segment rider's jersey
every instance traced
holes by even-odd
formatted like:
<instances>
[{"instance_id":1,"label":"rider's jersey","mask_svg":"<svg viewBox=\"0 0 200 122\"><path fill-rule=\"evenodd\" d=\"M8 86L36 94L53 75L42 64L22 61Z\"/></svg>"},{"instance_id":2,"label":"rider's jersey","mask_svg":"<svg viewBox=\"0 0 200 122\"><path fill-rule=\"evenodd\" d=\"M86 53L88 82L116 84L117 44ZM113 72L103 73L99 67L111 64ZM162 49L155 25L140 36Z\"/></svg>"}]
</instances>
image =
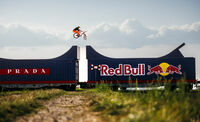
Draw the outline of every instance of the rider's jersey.
<instances>
[{"instance_id":1,"label":"rider's jersey","mask_svg":"<svg viewBox=\"0 0 200 122\"><path fill-rule=\"evenodd\" d=\"M73 29L76 31L79 31L80 30L79 27L77 27Z\"/></svg>"}]
</instances>

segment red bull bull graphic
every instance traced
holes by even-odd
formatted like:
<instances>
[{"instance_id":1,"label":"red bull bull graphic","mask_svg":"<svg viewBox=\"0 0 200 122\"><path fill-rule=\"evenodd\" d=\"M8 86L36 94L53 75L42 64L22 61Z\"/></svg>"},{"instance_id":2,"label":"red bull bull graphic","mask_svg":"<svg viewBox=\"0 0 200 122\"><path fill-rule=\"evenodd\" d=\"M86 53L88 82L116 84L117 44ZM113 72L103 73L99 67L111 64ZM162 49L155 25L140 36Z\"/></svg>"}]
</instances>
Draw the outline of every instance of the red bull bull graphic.
<instances>
[{"instance_id":1,"label":"red bull bull graphic","mask_svg":"<svg viewBox=\"0 0 200 122\"><path fill-rule=\"evenodd\" d=\"M165 62L164 62L160 64L151 68L151 67L149 64L148 67L149 73L148 71L147 75L156 74L160 74L162 76L166 76L170 74L174 74L175 73L181 75L182 74L181 69L181 65L178 65L178 67L175 66L167 63Z\"/></svg>"},{"instance_id":2,"label":"red bull bull graphic","mask_svg":"<svg viewBox=\"0 0 200 122\"><path fill-rule=\"evenodd\" d=\"M140 76L145 75L145 64L138 64L138 66L134 68L129 64L119 64L117 68L112 68L105 64L103 64L95 66L93 64L89 65L91 66L90 70L95 70L95 69L100 71L100 75L103 76L114 76L112 75L121 76L129 76L131 75L136 76Z\"/></svg>"}]
</instances>

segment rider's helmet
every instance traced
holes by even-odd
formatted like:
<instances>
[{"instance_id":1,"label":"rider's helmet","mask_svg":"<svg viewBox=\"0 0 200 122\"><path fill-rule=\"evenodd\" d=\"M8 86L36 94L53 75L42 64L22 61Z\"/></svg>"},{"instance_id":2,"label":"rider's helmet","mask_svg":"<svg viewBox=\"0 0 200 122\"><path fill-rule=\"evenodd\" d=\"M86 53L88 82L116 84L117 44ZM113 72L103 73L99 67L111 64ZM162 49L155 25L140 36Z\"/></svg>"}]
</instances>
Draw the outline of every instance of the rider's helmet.
<instances>
[{"instance_id":1,"label":"rider's helmet","mask_svg":"<svg viewBox=\"0 0 200 122\"><path fill-rule=\"evenodd\" d=\"M80 28L80 26L77 27Z\"/></svg>"}]
</instances>

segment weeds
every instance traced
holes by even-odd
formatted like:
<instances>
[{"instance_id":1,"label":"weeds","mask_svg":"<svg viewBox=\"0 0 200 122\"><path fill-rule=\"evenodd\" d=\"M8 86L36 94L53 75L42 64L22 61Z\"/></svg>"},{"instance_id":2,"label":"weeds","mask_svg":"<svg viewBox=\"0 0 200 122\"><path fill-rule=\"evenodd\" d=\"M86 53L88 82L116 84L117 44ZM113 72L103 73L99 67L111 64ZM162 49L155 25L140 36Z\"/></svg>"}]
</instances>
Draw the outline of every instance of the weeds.
<instances>
[{"instance_id":1,"label":"weeds","mask_svg":"<svg viewBox=\"0 0 200 122\"><path fill-rule=\"evenodd\" d=\"M37 109L43 107L42 104L42 102L50 99L55 97L63 95L65 92L66 91L55 89L48 89L44 90L40 89L42 90L36 90L30 91L26 90L22 91L1 92L0 95L1 95L0 102L0 122L7 122L12 121L16 119L16 117L31 113L37 111Z\"/></svg>"},{"instance_id":2,"label":"weeds","mask_svg":"<svg viewBox=\"0 0 200 122\"><path fill-rule=\"evenodd\" d=\"M172 91L168 90L154 90L131 92L114 92L110 90L108 86L104 85L99 85L94 92L96 94L91 105L93 111L98 111L102 112L105 117L109 118L109 120L114 121L126 121L124 122L131 121L178 121L176 122L183 121L200 121L200 93L189 92L185 92L185 90L183 89L176 90ZM186 86L183 82L182 87Z\"/></svg>"}]
</instances>

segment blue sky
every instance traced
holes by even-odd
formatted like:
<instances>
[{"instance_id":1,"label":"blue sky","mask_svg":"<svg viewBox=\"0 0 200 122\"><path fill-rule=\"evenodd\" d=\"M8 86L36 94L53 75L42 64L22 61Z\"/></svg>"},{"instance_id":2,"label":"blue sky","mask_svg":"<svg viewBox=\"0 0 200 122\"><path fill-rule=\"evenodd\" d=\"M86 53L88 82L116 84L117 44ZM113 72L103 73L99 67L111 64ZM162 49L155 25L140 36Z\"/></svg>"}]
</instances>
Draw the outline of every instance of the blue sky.
<instances>
[{"instance_id":1,"label":"blue sky","mask_svg":"<svg viewBox=\"0 0 200 122\"><path fill-rule=\"evenodd\" d=\"M195 57L197 61L197 75L200 76L200 69L198 68L200 65L200 56L199 52L200 46L200 0L97 0L75 0L12 0L0 0L0 57L11 58L46 58L55 57L63 53L75 44L83 47L86 45L91 45L105 55L115 57L158 57L164 55L175 48L183 42L187 45L181 50L185 56ZM83 30L87 30L88 40L86 41L81 39L77 40L73 39L72 34L72 29L79 24Z\"/></svg>"},{"instance_id":2,"label":"blue sky","mask_svg":"<svg viewBox=\"0 0 200 122\"><path fill-rule=\"evenodd\" d=\"M200 20L200 16L199 12L200 10L200 0L116 0L102 0L98 1L94 0L87 0L83 1L79 0L76 1L72 0L57 0L59 1L51 0L13 0L15 1L7 0L0 0L0 19L5 23L17 23L31 25L31 24L40 26L41 25L49 29L64 30L69 30L78 24L86 27L90 27L95 25L104 21L109 22L121 22L125 19L130 18L134 18L138 20L146 26L150 26L157 27L164 25L179 25L192 23Z\"/></svg>"}]
</instances>

